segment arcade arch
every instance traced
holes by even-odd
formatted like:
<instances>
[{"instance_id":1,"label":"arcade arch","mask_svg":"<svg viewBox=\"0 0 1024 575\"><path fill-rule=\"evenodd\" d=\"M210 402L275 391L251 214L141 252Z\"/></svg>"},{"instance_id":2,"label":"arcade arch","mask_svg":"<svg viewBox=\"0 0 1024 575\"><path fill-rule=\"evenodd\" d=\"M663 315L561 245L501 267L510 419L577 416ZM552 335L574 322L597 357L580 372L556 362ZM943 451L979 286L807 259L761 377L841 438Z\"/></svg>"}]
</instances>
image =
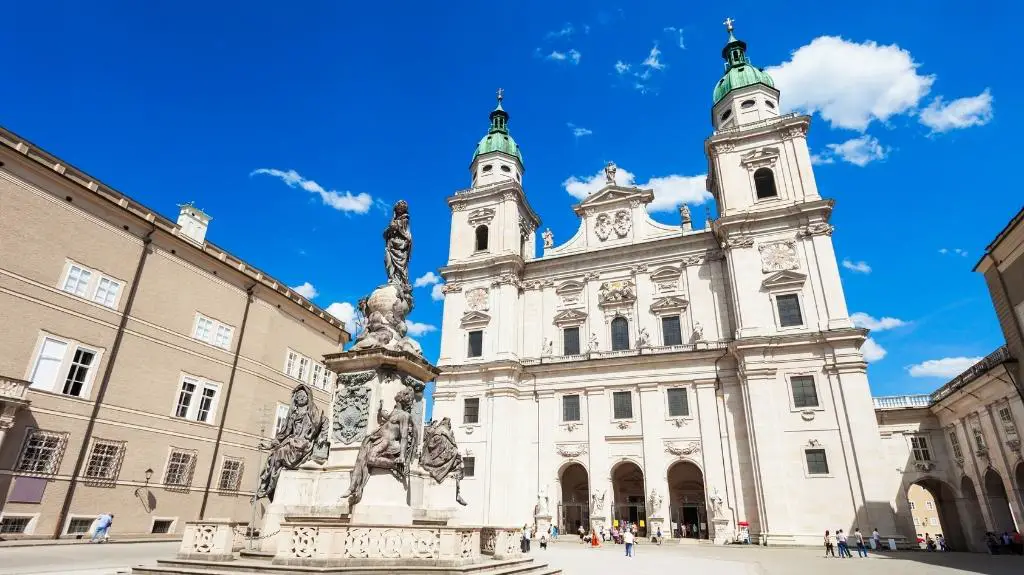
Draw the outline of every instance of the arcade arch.
<instances>
[{"instance_id":1,"label":"arcade arch","mask_svg":"<svg viewBox=\"0 0 1024 575\"><path fill-rule=\"evenodd\" d=\"M558 507L557 524L560 533L568 535L577 534L581 525L587 532L590 528L589 497L589 479L587 471L582 464L574 462L567 465L560 471L559 480L561 488L561 499Z\"/></svg>"},{"instance_id":2,"label":"arcade arch","mask_svg":"<svg viewBox=\"0 0 1024 575\"><path fill-rule=\"evenodd\" d=\"M613 467L611 476L612 480L612 526L622 529L626 523L636 526L638 537L647 537L647 526L645 486L643 471L637 464L631 461L623 461Z\"/></svg>"},{"instance_id":3,"label":"arcade arch","mask_svg":"<svg viewBox=\"0 0 1024 575\"><path fill-rule=\"evenodd\" d=\"M668 470L667 474L670 508L670 518L669 531L674 538L708 539L709 535L704 479L702 471L694 462L680 461L673 464Z\"/></svg>"}]
</instances>

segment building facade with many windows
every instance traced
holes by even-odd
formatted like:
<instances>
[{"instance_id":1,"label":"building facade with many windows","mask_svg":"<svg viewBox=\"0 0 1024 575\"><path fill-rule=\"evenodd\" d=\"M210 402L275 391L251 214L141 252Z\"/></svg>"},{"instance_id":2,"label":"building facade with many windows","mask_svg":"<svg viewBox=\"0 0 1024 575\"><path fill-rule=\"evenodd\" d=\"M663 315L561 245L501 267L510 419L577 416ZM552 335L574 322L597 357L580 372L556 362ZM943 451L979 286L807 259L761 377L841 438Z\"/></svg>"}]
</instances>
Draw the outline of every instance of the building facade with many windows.
<instances>
[{"instance_id":1,"label":"building facade with many windows","mask_svg":"<svg viewBox=\"0 0 1024 575\"><path fill-rule=\"evenodd\" d=\"M165 218L7 130L0 130L0 304L5 322L0 339L0 530L7 536L80 536L100 512L114 512L117 535L181 532L185 521L205 516L248 520L253 512L249 501L263 460L257 444L271 438L286 415L293 387L302 381L313 388L316 402L326 406L332 378L318 359L341 348L348 337L342 323L268 275L205 240L210 217L192 205L182 205L177 222Z\"/></svg>"},{"instance_id":2,"label":"building facade with many windows","mask_svg":"<svg viewBox=\"0 0 1024 575\"><path fill-rule=\"evenodd\" d=\"M525 167L500 99L470 164L471 186L447 198L452 212L449 261L441 272L446 281L443 324L434 417L450 417L467 464L464 519L471 523L557 523L564 533L601 525L638 524L642 534L659 526L666 536L723 539L748 526L755 542L818 544L823 528L875 528L895 536L893 513L880 476L881 446L861 350L867 332L851 325L828 223L834 203L818 194L807 144L808 116L778 113L780 95L769 76L749 63L745 44L731 35L722 54L727 70L716 86L711 116L713 130L704 147L708 162L707 185L717 204L718 219L695 226L685 205L678 225L665 225L647 216L654 192L618 183L615 165L605 167L606 185L574 206L580 229L560 246L541 226L521 182Z\"/></svg>"}]
</instances>

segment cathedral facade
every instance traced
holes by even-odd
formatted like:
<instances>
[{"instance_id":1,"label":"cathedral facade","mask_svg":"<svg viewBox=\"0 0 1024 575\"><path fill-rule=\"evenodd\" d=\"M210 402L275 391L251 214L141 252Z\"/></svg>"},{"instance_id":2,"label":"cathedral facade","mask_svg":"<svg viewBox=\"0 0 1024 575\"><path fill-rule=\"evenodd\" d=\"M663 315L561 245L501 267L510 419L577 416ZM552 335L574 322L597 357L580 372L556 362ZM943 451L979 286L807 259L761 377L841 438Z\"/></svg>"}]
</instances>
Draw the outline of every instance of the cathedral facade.
<instances>
[{"instance_id":1,"label":"cathedral facade","mask_svg":"<svg viewBox=\"0 0 1024 575\"><path fill-rule=\"evenodd\" d=\"M605 167L606 185L573 207L580 220L576 235L559 245L544 231L522 184L524 164L500 100L470 165L472 185L448 198L452 213L449 261L441 271L446 285L434 418L450 417L465 461L463 522L479 524L556 524L564 534L602 526L638 525L642 535L659 530L667 537L732 540L744 534L763 544L819 544L824 529L865 530L895 536L892 497L881 477L884 460L861 348L867 335L850 321L828 222L834 202L818 193L806 139L810 117L779 113L780 94L767 74L753 66L731 29L723 53L726 71L714 90L713 131L703 145L708 161L707 185L717 205L718 219L694 224L685 205L680 208L680 225L664 225L647 216L653 191L617 184L614 164Z\"/></svg>"}]
</instances>

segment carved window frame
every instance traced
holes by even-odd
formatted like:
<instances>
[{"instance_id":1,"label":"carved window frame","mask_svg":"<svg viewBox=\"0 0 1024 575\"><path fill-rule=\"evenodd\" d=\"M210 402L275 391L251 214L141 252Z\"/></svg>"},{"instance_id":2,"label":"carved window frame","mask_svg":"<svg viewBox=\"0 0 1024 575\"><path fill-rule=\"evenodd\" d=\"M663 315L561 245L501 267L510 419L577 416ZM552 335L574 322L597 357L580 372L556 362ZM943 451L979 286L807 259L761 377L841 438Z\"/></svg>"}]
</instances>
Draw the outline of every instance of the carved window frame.
<instances>
[{"instance_id":1,"label":"carved window frame","mask_svg":"<svg viewBox=\"0 0 1024 575\"><path fill-rule=\"evenodd\" d=\"M585 294L585 284L574 280L567 280L554 289L557 299L557 305L559 309L567 309L584 308L585 304L584 300ZM579 299L574 303L565 303L563 298L567 296L578 296Z\"/></svg>"},{"instance_id":2,"label":"carved window frame","mask_svg":"<svg viewBox=\"0 0 1024 575\"><path fill-rule=\"evenodd\" d=\"M800 453L801 463L805 479L829 479L835 477L835 461L832 455L832 450L826 444L811 440L814 444L805 444L800 447ZM809 451L820 451L824 453L827 469L827 473L811 473L809 467L807 456Z\"/></svg>"},{"instance_id":3,"label":"carved window frame","mask_svg":"<svg viewBox=\"0 0 1024 575\"><path fill-rule=\"evenodd\" d=\"M773 290L769 295L773 312L773 315L777 330L781 332L788 331L798 331L808 328L808 317L806 310L802 289L788 289L786 290ZM796 325L783 326L780 310L778 304L778 298L781 296L788 296L795 295L797 299L797 304L801 317L801 323Z\"/></svg>"},{"instance_id":4,"label":"carved window frame","mask_svg":"<svg viewBox=\"0 0 1024 575\"><path fill-rule=\"evenodd\" d=\"M826 410L821 392L822 388L818 372L810 371L796 371L798 372L789 373L784 376L786 387L786 391L788 398L788 404L791 412L797 413L821 412ZM811 378L817 402L817 406L797 407L795 404L795 399L793 391L793 379L801 377L807 377ZM808 418L813 420L813 417Z\"/></svg>"},{"instance_id":5,"label":"carved window frame","mask_svg":"<svg viewBox=\"0 0 1024 575\"><path fill-rule=\"evenodd\" d=\"M589 315L584 311L575 309L570 310L566 310L555 315L552 323L561 330L567 327L583 327Z\"/></svg>"}]
</instances>

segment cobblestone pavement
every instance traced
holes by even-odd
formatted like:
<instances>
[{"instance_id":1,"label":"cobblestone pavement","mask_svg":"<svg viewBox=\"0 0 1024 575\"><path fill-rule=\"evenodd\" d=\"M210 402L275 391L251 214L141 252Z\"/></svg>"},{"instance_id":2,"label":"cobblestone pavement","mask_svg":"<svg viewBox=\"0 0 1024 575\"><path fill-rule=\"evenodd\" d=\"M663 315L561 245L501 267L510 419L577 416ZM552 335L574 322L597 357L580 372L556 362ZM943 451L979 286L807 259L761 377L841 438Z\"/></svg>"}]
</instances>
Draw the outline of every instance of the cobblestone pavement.
<instances>
[{"instance_id":1,"label":"cobblestone pavement","mask_svg":"<svg viewBox=\"0 0 1024 575\"><path fill-rule=\"evenodd\" d=\"M0 575L111 575L119 573L128 573L133 565L154 563L157 559L171 557L176 553L179 542L149 542L125 544L112 543L98 544L74 544L0 548Z\"/></svg>"}]
</instances>

